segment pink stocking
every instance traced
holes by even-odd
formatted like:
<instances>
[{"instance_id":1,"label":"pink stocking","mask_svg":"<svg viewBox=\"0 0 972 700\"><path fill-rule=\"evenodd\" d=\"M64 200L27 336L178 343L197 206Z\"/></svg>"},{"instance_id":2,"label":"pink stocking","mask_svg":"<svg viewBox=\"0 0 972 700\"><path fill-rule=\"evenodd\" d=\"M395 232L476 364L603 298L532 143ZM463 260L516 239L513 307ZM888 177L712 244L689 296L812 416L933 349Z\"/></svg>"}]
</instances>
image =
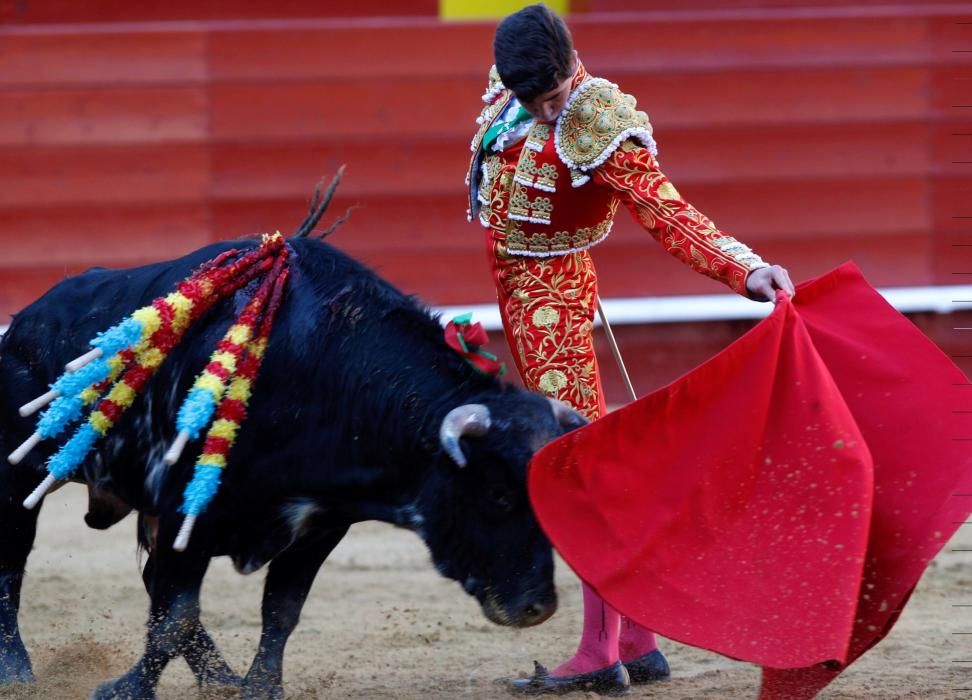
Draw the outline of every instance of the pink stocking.
<instances>
[{"instance_id":1,"label":"pink stocking","mask_svg":"<svg viewBox=\"0 0 972 700\"><path fill-rule=\"evenodd\" d=\"M559 676L571 675L599 670L609 666L619 660L618 644L620 628L620 615L608 605L590 588L586 584L582 584L584 609L584 618L581 638L575 655L552 671L550 675Z\"/></svg>"},{"instance_id":2,"label":"pink stocking","mask_svg":"<svg viewBox=\"0 0 972 700\"><path fill-rule=\"evenodd\" d=\"M629 618L623 617L621 621L621 629L619 647L621 661L627 662L635 660L657 648L655 633L639 625Z\"/></svg>"}]
</instances>

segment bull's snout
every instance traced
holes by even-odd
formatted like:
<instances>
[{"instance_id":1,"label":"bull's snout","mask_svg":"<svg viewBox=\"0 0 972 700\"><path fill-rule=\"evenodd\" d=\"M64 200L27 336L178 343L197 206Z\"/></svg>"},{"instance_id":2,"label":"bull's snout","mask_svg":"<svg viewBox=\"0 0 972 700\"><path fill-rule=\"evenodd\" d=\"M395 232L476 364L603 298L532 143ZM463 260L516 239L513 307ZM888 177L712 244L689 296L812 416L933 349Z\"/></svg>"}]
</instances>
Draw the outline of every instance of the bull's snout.
<instances>
[{"instance_id":1,"label":"bull's snout","mask_svg":"<svg viewBox=\"0 0 972 700\"><path fill-rule=\"evenodd\" d=\"M540 624L548 619L557 611L557 600L555 592L548 595L532 597L523 602L511 605L507 605L493 596L488 596L481 604L484 615L492 622L505 626L522 627L528 627Z\"/></svg>"},{"instance_id":2,"label":"bull's snout","mask_svg":"<svg viewBox=\"0 0 972 700\"><path fill-rule=\"evenodd\" d=\"M528 627L540 624L550 618L556 612L557 606L557 602L555 598L548 602L531 602L524 607L521 616L521 623L516 626L524 627Z\"/></svg>"}]
</instances>

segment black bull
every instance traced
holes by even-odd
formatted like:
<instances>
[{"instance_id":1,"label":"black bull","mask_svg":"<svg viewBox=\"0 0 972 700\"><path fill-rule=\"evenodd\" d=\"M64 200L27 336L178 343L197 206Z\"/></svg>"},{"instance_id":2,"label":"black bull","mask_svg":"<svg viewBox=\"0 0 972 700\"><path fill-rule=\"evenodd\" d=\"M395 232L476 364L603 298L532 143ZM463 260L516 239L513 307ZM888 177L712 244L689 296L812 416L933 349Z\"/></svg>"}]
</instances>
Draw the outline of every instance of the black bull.
<instances>
[{"instance_id":1,"label":"black bull","mask_svg":"<svg viewBox=\"0 0 972 700\"><path fill-rule=\"evenodd\" d=\"M282 697L282 654L317 571L354 522L375 519L414 530L425 542L440 573L461 583L493 622L521 626L540 623L556 610L552 552L529 507L525 486L526 463L539 447L584 420L539 396L478 373L444 343L441 325L423 308L358 263L321 241L293 239L292 274L246 419L230 457L219 494L196 525L188 550L179 554L171 547L181 520L178 509L197 454L189 448L174 466L166 467L161 457L175 436L175 411L240 307L238 299L222 301L188 331L141 396L85 462L76 476L88 484L91 504L86 520L93 527L109 527L133 507L140 513L140 540L149 552L143 578L151 600L145 654L127 674L96 689L94 698L151 698L165 663L183 654L200 683L240 684L245 698ZM88 350L87 341L137 308L168 292L197 266L233 245L221 242L174 261L121 271L98 269L65 280L15 317L0 345L0 453L7 455L32 433L34 420L19 417L17 407L45 392L69 360ZM37 512L20 504L43 477L43 465L56 446L44 442L17 466L0 465L0 685L32 679L30 661L19 634L17 616L25 563L35 536ZM210 558L228 554L243 574L269 563L262 608L262 634L254 661L242 681L225 664L199 620L199 592ZM256 242L244 240L235 246L250 249Z\"/></svg>"}]
</instances>

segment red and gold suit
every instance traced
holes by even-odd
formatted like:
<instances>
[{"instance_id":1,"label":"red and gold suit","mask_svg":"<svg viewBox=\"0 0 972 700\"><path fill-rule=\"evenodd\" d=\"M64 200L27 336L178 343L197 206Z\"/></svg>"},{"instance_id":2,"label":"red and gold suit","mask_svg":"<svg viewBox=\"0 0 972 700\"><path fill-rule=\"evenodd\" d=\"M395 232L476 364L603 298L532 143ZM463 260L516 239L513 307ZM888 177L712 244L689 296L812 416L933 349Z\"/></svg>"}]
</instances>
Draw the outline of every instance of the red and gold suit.
<instances>
[{"instance_id":1,"label":"red and gold suit","mask_svg":"<svg viewBox=\"0 0 972 700\"><path fill-rule=\"evenodd\" d=\"M723 282L744 296L748 272L767 265L751 249L723 232L685 200L662 173L655 158L657 151L647 114L636 109L636 100L605 79L591 78L580 64L571 82L571 94L556 123L525 123L526 135L500 149L483 147L487 130L507 117L516 100L492 68L477 132L470 147L473 153L467 178L470 192L470 218L475 216L487 230L486 244L507 339L526 387L565 401L592 420L606 412L593 345L593 320L597 302L597 281L589 249L607 238L619 203L623 203L640 223L669 253L703 274Z\"/></svg>"}]
</instances>

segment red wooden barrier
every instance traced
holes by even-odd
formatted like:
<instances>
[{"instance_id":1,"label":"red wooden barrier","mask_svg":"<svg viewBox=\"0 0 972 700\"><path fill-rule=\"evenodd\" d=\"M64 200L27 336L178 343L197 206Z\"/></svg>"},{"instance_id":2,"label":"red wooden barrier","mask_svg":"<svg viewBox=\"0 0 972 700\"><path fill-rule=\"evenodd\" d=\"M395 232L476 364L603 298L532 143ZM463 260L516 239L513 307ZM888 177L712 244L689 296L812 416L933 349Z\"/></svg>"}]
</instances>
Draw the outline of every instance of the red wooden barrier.
<instances>
[{"instance_id":1,"label":"red wooden barrier","mask_svg":"<svg viewBox=\"0 0 972 700\"><path fill-rule=\"evenodd\" d=\"M347 178L333 206L333 216L357 206L334 242L374 265L395 282L434 303L481 303L494 298L482 261L482 231L466 223L462 178L490 55L491 23L447 24L416 17L336 19L336 4L249 2L233 5L234 19L226 20L225 3L68 3L52 0L16 4L27 10L8 22L14 3L0 3L0 321L62 276L95 264L130 265L178 255L209 241L273 229L290 230L301 220L313 184L347 162ZM757 1L712 0L723 10L577 16L571 22L582 58L592 72L618 81L652 116L665 170L690 201L769 259L785 263L797 278L811 276L853 257L876 285L966 283L972 264L972 217L972 163L972 110L966 98L972 34L972 5L955 3L860 9L751 9ZM721 286L681 268L622 212L610 240L595 251L605 297L717 292ZM394 3L396 15L432 15L428 1ZM373 0L355 6L358 15L387 14L389 4ZM623 0L590 0L591 10L626 10ZM688 0L690 10L708 0Z\"/></svg>"},{"instance_id":2,"label":"red wooden barrier","mask_svg":"<svg viewBox=\"0 0 972 700\"><path fill-rule=\"evenodd\" d=\"M314 3L303 0L235 0L231 3L224 0L141 0L134 2L127 0L98 0L94 2L77 2L73 0L0 0L0 22L26 24L112 22L110 23L187 20L294 18L386 16L438 16L438 0L358 0L351 2L340 0L320 0Z\"/></svg>"}]
</instances>

